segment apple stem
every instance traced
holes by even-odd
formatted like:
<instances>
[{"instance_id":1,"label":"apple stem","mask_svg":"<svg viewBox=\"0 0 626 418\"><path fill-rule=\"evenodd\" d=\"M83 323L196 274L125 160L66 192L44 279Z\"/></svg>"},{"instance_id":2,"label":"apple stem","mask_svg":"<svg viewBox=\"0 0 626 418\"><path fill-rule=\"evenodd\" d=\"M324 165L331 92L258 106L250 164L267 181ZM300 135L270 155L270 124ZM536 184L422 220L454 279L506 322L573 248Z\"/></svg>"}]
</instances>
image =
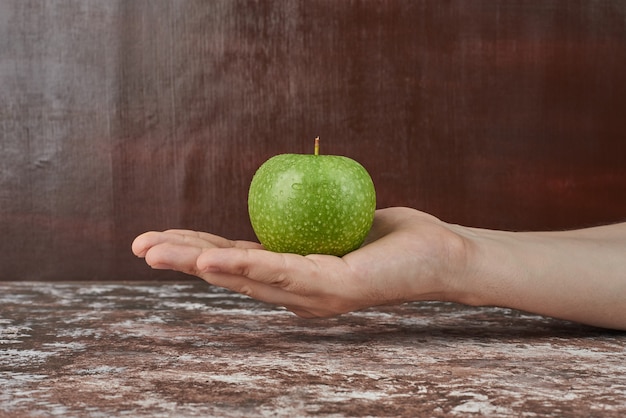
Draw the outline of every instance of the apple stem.
<instances>
[{"instance_id":1,"label":"apple stem","mask_svg":"<svg viewBox=\"0 0 626 418\"><path fill-rule=\"evenodd\" d=\"M314 147L314 155L319 155L319 136L315 138Z\"/></svg>"}]
</instances>

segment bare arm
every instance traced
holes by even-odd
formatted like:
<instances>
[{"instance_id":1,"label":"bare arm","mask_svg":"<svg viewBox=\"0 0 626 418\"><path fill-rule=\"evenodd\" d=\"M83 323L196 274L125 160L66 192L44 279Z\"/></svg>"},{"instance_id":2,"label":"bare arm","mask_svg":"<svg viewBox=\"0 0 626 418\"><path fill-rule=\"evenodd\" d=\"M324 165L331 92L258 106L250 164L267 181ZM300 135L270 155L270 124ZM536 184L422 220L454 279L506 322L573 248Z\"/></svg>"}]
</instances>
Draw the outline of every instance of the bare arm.
<instances>
[{"instance_id":1,"label":"bare arm","mask_svg":"<svg viewBox=\"0 0 626 418\"><path fill-rule=\"evenodd\" d=\"M373 306L423 300L442 300L474 305L489 305L507 307L603 327L626 329L626 223L577 231L520 233L471 228L448 224L430 215L409 208L390 208L377 211L373 227L366 245L342 258L320 255L303 256L267 252L258 243L230 240L206 233L177 230L142 234L133 242L133 251L154 268L173 269L197 276L210 283L274 304L284 306L301 317L328 317Z\"/></svg>"},{"instance_id":2,"label":"bare arm","mask_svg":"<svg viewBox=\"0 0 626 418\"><path fill-rule=\"evenodd\" d=\"M475 305L489 305L504 306L604 327L626 329L626 223L607 226L560 232L506 232L467 228L459 228L459 233L466 236L471 245L472 268L455 298L460 302Z\"/></svg>"}]
</instances>

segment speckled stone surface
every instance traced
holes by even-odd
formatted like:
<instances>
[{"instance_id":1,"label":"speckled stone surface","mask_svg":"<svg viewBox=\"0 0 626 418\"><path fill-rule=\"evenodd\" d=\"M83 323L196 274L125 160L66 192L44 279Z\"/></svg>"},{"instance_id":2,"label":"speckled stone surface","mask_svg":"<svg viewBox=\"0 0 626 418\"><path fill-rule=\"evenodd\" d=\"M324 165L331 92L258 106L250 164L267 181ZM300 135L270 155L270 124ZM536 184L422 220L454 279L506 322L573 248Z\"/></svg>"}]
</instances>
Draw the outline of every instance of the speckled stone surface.
<instances>
[{"instance_id":1,"label":"speckled stone surface","mask_svg":"<svg viewBox=\"0 0 626 418\"><path fill-rule=\"evenodd\" d=\"M418 303L373 309L328 320L301 320L286 311L211 287L200 280L162 283L129 282L73 283L0 282L0 416L132 417L341 416L626 416L626 333L603 330L503 309L466 307L442 303Z\"/></svg>"}]
</instances>

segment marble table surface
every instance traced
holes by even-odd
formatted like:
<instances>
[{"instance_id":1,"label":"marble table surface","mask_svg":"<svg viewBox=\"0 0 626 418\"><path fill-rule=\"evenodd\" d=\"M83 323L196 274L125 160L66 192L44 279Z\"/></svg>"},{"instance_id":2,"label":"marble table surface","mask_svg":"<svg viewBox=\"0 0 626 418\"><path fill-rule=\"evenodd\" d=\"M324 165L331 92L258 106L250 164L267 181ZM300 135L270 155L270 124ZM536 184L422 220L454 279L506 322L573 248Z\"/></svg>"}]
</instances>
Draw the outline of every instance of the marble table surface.
<instances>
[{"instance_id":1,"label":"marble table surface","mask_svg":"<svg viewBox=\"0 0 626 418\"><path fill-rule=\"evenodd\" d=\"M130 416L134 417L343 416L495 416L502 417L565 416L626 416L626 333L588 327L506 309L466 307L454 304L430 302L378 308L324 320L303 320L284 310L218 289L199 281L171 282L0 282L0 417L32 416L93 417Z\"/></svg>"}]
</instances>

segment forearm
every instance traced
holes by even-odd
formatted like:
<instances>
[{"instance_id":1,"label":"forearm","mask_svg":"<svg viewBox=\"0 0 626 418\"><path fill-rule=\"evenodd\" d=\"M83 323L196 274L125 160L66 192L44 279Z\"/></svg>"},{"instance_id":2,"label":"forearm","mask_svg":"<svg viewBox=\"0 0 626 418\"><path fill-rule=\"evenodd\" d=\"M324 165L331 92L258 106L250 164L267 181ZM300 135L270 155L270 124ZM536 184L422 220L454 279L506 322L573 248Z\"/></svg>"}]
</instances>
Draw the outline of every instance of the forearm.
<instances>
[{"instance_id":1,"label":"forearm","mask_svg":"<svg viewBox=\"0 0 626 418\"><path fill-rule=\"evenodd\" d=\"M465 276L457 282L455 298L460 302L475 305L485 305L502 306L608 328L626 329L626 223L604 227L558 232L508 232L466 228L462 232L468 243L468 263Z\"/></svg>"}]
</instances>

